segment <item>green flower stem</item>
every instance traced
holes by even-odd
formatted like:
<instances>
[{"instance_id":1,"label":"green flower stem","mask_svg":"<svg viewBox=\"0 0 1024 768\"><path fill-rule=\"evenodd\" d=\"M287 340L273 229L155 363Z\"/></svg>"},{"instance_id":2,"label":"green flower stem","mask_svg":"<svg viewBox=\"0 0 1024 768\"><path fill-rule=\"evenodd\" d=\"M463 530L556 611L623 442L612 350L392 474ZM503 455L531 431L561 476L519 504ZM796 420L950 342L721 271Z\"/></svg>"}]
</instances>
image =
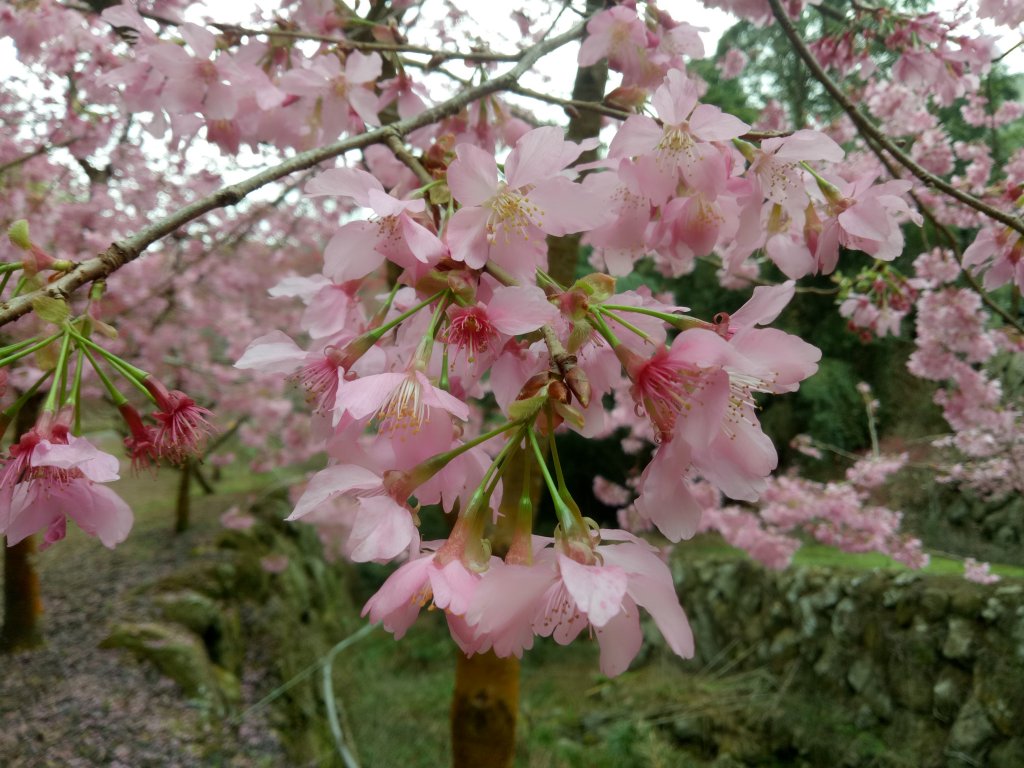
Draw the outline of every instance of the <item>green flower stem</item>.
<instances>
[{"instance_id":1,"label":"green flower stem","mask_svg":"<svg viewBox=\"0 0 1024 768\"><path fill-rule=\"evenodd\" d=\"M39 389L53 374L53 369L47 371L39 378L13 403L7 408L0 412L0 440L2 438L10 424L27 401L34 396Z\"/></svg>"},{"instance_id":2,"label":"green flower stem","mask_svg":"<svg viewBox=\"0 0 1024 768\"><path fill-rule=\"evenodd\" d=\"M450 450L431 457L410 470L408 474L416 480L417 486L427 481L454 459L475 447L517 426L521 426L521 421L507 422L464 443Z\"/></svg>"},{"instance_id":3,"label":"green flower stem","mask_svg":"<svg viewBox=\"0 0 1024 768\"><path fill-rule=\"evenodd\" d=\"M37 351L47 346L51 343L59 338L62 334L58 332L40 341L31 344L30 346L24 347L16 352L0 359L0 367L3 367L11 363Z\"/></svg>"},{"instance_id":4,"label":"green flower stem","mask_svg":"<svg viewBox=\"0 0 1024 768\"><path fill-rule=\"evenodd\" d=\"M600 310L613 310L619 312L631 312L646 315L657 318L681 330L685 330L689 328L705 326L705 322L691 316L671 313L667 313L647 308L613 304L604 304L600 306Z\"/></svg>"},{"instance_id":5,"label":"green flower stem","mask_svg":"<svg viewBox=\"0 0 1024 768\"><path fill-rule=\"evenodd\" d=\"M43 412L56 413L58 406L58 394L62 396L66 381L67 358L69 353L72 337L70 331L64 334L56 365L54 366L55 378L54 384L50 389L43 407Z\"/></svg>"},{"instance_id":6,"label":"green flower stem","mask_svg":"<svg viewBox=\"0 0 1024 768\"><path fill-rule=\"evenodd\" d=\"M472 512L474 505L478 505L484 501L488 500L493 492L496 485L502 474L504 464L511 452L519 443L519 439L508 441L497 454L486 471L464 514L468 515ZM482 496L482 501L478 496Z\"/></svg>"},{"instance_id":7,"label":"green flower stem","mask_svg":"<svg viewBox=\"0 0 1024 768\"><path fill-rule=\"evenodd\" d=\"M449 349L447 344L444 344L442 352L441 372L438 383L439 388L446 391L450 391L449 373L448 369L449 357Z\"/></svg>"},{"instance_id":8,"label":"green flower stem","mask_svg":"<svg viewBox=\"0 0 1024 768\"><path fill-rule=\"evenodd\" d=\"M16 284L11 298L17 297L24 289L27 283L26 277L22 274Z\"/></svg>"},{"instance_id":9,"label":"green flower stem","mask_svg":"<svg viewBox=\"0 0 1024 768\"><path fill-rule=\"evenodd\" d=\"M12 272L5 272L0 280L0 295L5 290L9 282Z\"/></svg>"},{"instance_id":10,"label":"green flower stem","mask_svg":"<svg viewBox=\"0 0 1024 768\"><path fill-rule=\"evenodd\" d=\"M589 315L592 325L598 332L613 348L619 346L621 342L603 319L599 311L591 311Z\"/></svg>"},{"instance_id":11,"label":"green flower stem","mask_svg":"<svg viewBox=\"0 0 1024 768\"><path fill-rule=\"evenodd\" d=\"M376 312L373 321L374 326L375 324L383 322L393 303L395 297L402 286L401 284L396 282L381 306Z\"/></svg>"},{"instance_id":12,"label":"green flower stem","mask_svg":"<svg viewBox=\"0 0 1024 768\"><path fill-rule=\"evenodd\" d=\"M549 425L548 440L550 453L555 470L555 476L560 496L572 515L574 520L579 527L585 530L587 525L583 522L583 517L566 484L562 470L553 428L550 427L550 411L549 414Z\"/></svg>"},{"instance_id":13,"label":"green flower stem","mask_svg":"<svg viewBox=\"0 0 1024 768\"><path fill-rule=\"evenodd\" d=\"M38 340L38 336L33 336L33 337L9 344L10 345L0 346L0 357L2 357L12 353L22 348L34 343Z\"/></svg>"},{"instance_id":14,"label":"green flower stem","mask_svg":"<svg viewBox=\"0 0 1024 768\"><path fill-rule=\"evenodd\" d=\"M72 386L71 399L74 404L74 434L81 435L81 387L85 357L79 347L76 359L75 372Z\"/></svg>"},{"instance_id":15,"label":"green flower stem","mask_svg":"<svg viewBox=\"0 0 1024 768\"><path fill-rule=\"evenodd\" d=\"M80 344L79 348L89 361L93 369L103 384L114 403L115 407L119 407L128 402L127 398L119 391L109 378L102 370L92 353L84 346Z\"/></svg>"},{"instance_id":16,"label":"green flower stem","mask_svg":"<svg viewBox=\"0 0 1024 768\"><path fill-rule=\"evenodd\" d=\"M445 183L446 179L437 179L429 183L423 185L414 190L410 194L410 198L422 197L433 188L442 184Z\"/></svg>"},{"instance_id":17,"label":"green flower stem","mask_svg":"<svg viewBox=\"0 0 1024 768\"><path fill-rule=\"evenodd\" d=\"M626 320L619 315L600 308L599 312L621 325L641 338L645 341L653 344L654 342L650 336L644 331Z\"/></svg>"},{"instance_id":18,"label":"green flower stem","mask_svg":"<svg viewBox=\"0 0 1024 768\"><path fill-rule=\"evenodd\" d=\"M566 290L561 284L546 272L540 269L537 269L536 273L542 280L554 288L561 292Z\"/></svg>"},{"instance_id":19,"label":"green flower stem","mask_svg":"<svg viewBox=\"0 0 1024 768\"><path fill-rule=\"evenodd\" d=\"M134 366L115 355L72 328L70 332L78 342L87 346L92 350L98 353L114 367L117 371L130 380L142 391L146 393L152 401L152 397L142 383L151 374Z\"/></svg>"},{"instance_id":20,"label":"green flower stem","mask_svg":"<svg viewBox=\"0 0 1024 768\"><path fill-rule=\"evenodd\" d=\"M429 298L407 310L392 320L379 327L366 332L362 337L365 339L375 343L387 333L410 317L440 298L442 298L448 289L443 289Z\"/></svg>"},{"instance_id":21,"label":"green flower stem","mask_svg":"<svg viewBox=\"0 0 1024 768\"><path fill-rule=\"evenodd\" d=\"M571 535L576 529L578 525L572 513L563 500L555 481L552 477L546 463L536 437L534 430L530 427L527 431L528 438L550 494L558 518L564 533Z\"/></svg>"},{"instance_id":22,"label":"green flower stem","mask_svg":"<svg viewBox=\"0 0 1024 768\"><path fill-rule=\"evenodd\" d=\"M23 262L17 261L19 262L13 262L0 264L0 273L12 273L23 268Z\"/></svg>"}]
</instances>

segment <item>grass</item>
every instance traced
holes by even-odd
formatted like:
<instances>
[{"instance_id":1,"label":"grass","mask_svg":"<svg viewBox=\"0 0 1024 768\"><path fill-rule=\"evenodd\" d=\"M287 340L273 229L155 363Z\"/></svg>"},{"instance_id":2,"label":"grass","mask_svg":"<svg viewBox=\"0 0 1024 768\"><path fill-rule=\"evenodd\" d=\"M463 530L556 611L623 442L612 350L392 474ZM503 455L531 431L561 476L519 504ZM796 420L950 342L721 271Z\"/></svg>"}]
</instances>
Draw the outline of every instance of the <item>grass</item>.
<instances>
[{"instance_id":1,"label":"grass","mask_svg":"<svg viewBox=\"0 0 1024 768\"><path fill-rule=\"evenodd\" d=\"M907 567L888 556L877 552L863 553L850 553L819 543L805 543L795 554L793 564L797 566L824 567L848 570L878 570L910 571ZM747 557L744 552L727 544L717 534L704 534L680 545L680 552L688 557L706 557L718 559L739 558ZM963 575L963 560L943 553L930 552L930 564L920 572L932 575ZM992 572L1009 579L1024 579L1024 567L993 563L991 567Z\"/></svg>"}]
</instances>

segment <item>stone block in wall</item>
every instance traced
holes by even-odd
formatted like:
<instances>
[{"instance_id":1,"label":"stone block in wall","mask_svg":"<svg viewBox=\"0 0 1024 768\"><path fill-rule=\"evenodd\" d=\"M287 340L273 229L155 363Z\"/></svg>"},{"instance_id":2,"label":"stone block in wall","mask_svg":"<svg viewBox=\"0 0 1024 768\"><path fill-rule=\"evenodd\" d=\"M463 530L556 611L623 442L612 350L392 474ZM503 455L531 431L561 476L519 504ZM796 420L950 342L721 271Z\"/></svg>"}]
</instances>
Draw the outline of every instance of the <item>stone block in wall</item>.
<instances>
[{"instance_id":1,"label":"stone block in wall","mask_svg":"<svg viewBox=\"0 0 1024 768\"><path fill-rule=\"evenodd\" d=\"M952 727L948 743L948 750L954 752L960 752L971 758L981 758L997 732L980 702L973 695L964 705Z\"/></svg>"},{"instance_id":2,"label":"stone block in wall","mask_svg":"<svg viewBox=\"0 0 1024 768\"><path fill-rule=\"evenodd\" d=\"M948 621L946 638L942 646L942 654L948 659L959 661L966 661L974 657L975 651L975 634L974 623L962 617L951 617Z\"/></svg>"},{"instance_id":3,"label":"stone block in wall","mask_svg":"<svg viewBox=\"0 0 1024 768\"><path fill-rule=\"evenodd\" d=\"M971 688L969 675L961 670L946 666L939 674L933 686L932 693L933 706L932 711L933 717L942 722L951 722L955 720Z\"/></svg>"}]
</instances>

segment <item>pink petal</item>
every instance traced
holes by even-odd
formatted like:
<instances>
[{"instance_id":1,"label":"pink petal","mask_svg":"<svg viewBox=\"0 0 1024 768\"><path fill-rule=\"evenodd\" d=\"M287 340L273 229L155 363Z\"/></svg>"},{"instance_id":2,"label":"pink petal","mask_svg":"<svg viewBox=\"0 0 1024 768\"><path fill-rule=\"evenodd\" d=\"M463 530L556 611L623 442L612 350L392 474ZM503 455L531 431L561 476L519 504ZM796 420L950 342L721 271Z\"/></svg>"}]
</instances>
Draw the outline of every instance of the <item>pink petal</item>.
<instances>
[{"instance_id":1,"label":"pink petal","mask_svg":"<svg viewBox=\"0 0 1024 768\"><path fill-rule=\"evenodd\" d=\"M759 286L755 288L750 299L743 306L730 316L730 326L739 327L751 327L755 325L765 325L774 321L795 295L795 283L791 280L782 284L773 286Z\"/></svg>"},{"instance_id":2,"label":"pink petal","mask_svg":"<svg viewBox=\"0 0 1024 768\"><path fill-rule=\"evenodd\" d=\"M214 51L216 46L216 36L204 28L189 22L185 22L178 27L179 32L184 40L192 49L200 60L208 60Z\"/></svg>"},{"instance_id":3,"label":"pink petal","mask_svg":"<svg viewBox=\"0 0 1024 768\"><path fill-rule=\"evenodd\" d=\"M496 289L486 307L487 317L497 330L511 336L527 333L538 329L545 324L553 322L559 315L559 310L549 302L542 289L535 286L506 286Z\"/></svg>"},{"instance_id":4,"label":"pink petal","mask_svg":"<svg viewBox=\"0 0 1024 768\"><path fill-rule=\"evenodd\" d=\"M384 188L380 181L373 175L359 169L349 168L334 168L322 172L308 182L304 189L305 193L311 196L332 195L351 198L362 207L371 208L369 192L375 190L384 193Z\"/></svg>"},{"instance_id":5,"label":"pink petal","mask_svg":"<svg viewBox=\"0 0 1024 768\"><path fill-rule=\"evenodd\" d=\"M694 135L706 141L726 141L737 137L747 132L750 126L734 116L724 112L716 106L701 103L693 112L689 120L690 129Z\"/></svg>"},{"instance_id":6,"label":"pink petal","mask_svg":"<svg viewBox=\"0 0 1024 768\"><path fill-rule=\"evenodd\" d=\"M369 469L357 465L347 464L330 466L314 475L308 483L294 510L288 517L289 521L298 519L312 511L334 496L344 493L375 488L381 485L381 478Z\"/></svg>"},{"instance_id":7,"label":"pink petal","mask_svg":"<svg viewBox=\"0 0 1024 768\"><path fill-rule=\"evenodd\" d=\"M38 483L20 483L3 495L10 494L10 503L3 503L8 508L9 518L4 531L8 546L12 546L38 531L49 528L55 521L63 519L64 515L58 497L41 488Z\"/></svg>"},{"instance_id":8,"label":"pink petal","mask_svg":"<svg viewBox=\"0 0 1024 768\"><path fill-rule=\"evenodd\" d=\"M628 118L612 140L609 149L609 157L635 157L649 154L658 144L664 135L664 130L651 117L636 115Z\"/></svg>"},{"instance_id":9,"label":"pink petal","mask_svg":"<svg viewBox=\"0 0 1024 768\"><path fill-rule=\"evenodd\" d=\"M419 536L410 511L389 496L373 496L360 499L359 509L350 535L348 557L355 562L385 562L394 558L409 548L413 542L418 542Z\"/></svg>"},{"instance_id":10,"label":"pink petal","mask_svg":"<svg viewBox=\"0 0 1024 768\"><path fill-rule=\"evenodd\" d=\"M505 165L505 176L510 188L517 189L530 184L535 184L560 172L564 166L559 164L565 140L563 129L553 126L544 126L530 131L521 137L507 159Z\"/></svg>"},{"instance_id":11,"label":"pink petal","mask_svg":"<svg viewBox=\"0 0 1024 768\"><path fill-rule=\"evenodd\" d=\"M528 195L528 200L539 208L540 213L537 217L537 224L543 232L558 236L592 229L610 220L614 214L607 205L604 196L595 190L590 190L562 176L556 176L540 182Z\"/></svg>"},{"instance_id":12,"label":"pink petal","mask_svg":"<svg viewBox=\"0 0 1024 768\"><path fill-rule=\"evenodd\" d=\"M438 237L423 226L408 216L402 216L401 221L402 233L410 250L417 260L425 264L434 264L449 254L448 250Z\"/></svg>"},{"instance_id":13,"label":"pink petal","mask_svg":"<svg viewBox=\"0 0 1024 768\"><path fill-rule=\"evenodd\" d=\"M498 188L498 174L494 156L471 144L461 144L456 147L457 158L448 166L447 179L449 187L456 200L464 206L478 206L495 196Z\"/></svg>"},{"instance_id":14,"label":"pink petal","mask_svg":"<svg viewBox=\"0 0 1024 768\"><path fill-rule=\"evenodd\" d=\"M429 406L443 409L459 419L465 421L469 419L469 408L467 404L445 391L433 386L424 374L417 372L416 376L422 388L423 402Z\"/></svg>"},{"instance_id":15,"label":"pink petal","mask_svg":"<svg viewBox=\"0 0 1024 768\"><path fill-rule=\"evenodd\" d=\"M99 539L104 546L112 549L126 539L133 525L133 514L127 503L107 486L88 483L73 483L66 488L67 513L84 532Z\"/></svg>"},{"instance_id":16,"label":"pink petal","mask_svg":"<svg viewBox=\"0 0 1024 768\"><path fill-rule=\"evenodd\" d=\"M600 660L599 664L601 672L608 677L614 677L625 671L642 647L643 637L639 620L639 612L634 605L628 605L634 601L627 598L625 609L614 616L604 625L594 629L600 648Z\"/></svg>"},{"instance_id":17,"label":"pink petal","mask_svg":"<svg viewBox=\"0 0 1024 768\"><path fill-rule=\"evenodd\" d=\"M241 358L233 366L240 369L255 369L273 373L291 373L299 364L305 360L306 352L299 348L288 335L280 331L275 330L252 341L246 348Z\"/></svg>"},{"instance_id":18,"label":"pink petal","mask_svg":"<svg viewBox=\"0 0 1024 768\"><path fill-rule=\"evenodd\" d=\"M324 272L335 282L341 283L362 278L379 268L386 258L377 249L380 232L378 224L366 221L354 221L343 225L327 244L324 253Z\"/></svg>"},{"instance_id":19,"label":"pink petal","mask_svg":"<svg viewBox=\"0 0 1024 768\"><path fill-rule=\"evenodd\" d=\"M490 214L490 209L476 207L465 207L458 210L449 221L446 231L447 242L454 260L464 262L469 268L478 269L483 267L488 258L490 248L487 236L487 224Z\"/></svg>"},{"instance_id":20,"label":"pink petal","mask_svg":"<svg viewBox=\"0 0 1024 768\"><path fill-rule=\"evenodd\" d=\"M407 377L407 373L388 372L372 375L346 382L339 390L335 406L335 417L347 412L354 419L358 420L369 417L376 413L389 397L403 382Z\"/></svg>"},{"instance_id":21,"label":"pink petal","mask_svg":"<svg viewBox=\"0 0 1024 768\"><path fill-rule=\"evenodd\" d=\"M844 231L855 236L877 241L884 241L889 236L890 226L888 216L884 208L875 200L864 200L839 214L838 220Z\"/></svg>"},{"instance_id":22,"label":"pink petal","mask_svg":"<svg viewBox=\"0 0 1024 768\"><path fill-rule=\"evenodd\" d=\"M778 159L792 162L805 161L816 161L839 162L843 160L845 152L834 140L819 131L808 129L800 129L788 137L764 140L761 144L763 152L772 153L776 146L774 154Z\"/></svg>"},{"instance_id":23,"label":"pink petal","mask_svg":"<svg viewBox=\"0 0 1024 768\"><path fill-rule=\"evenodd\" d=\"M375 52L364 54L358 51L352 51L347 56L345 66L345 78L350 83L368 83L376 80L382 75L382 60L379 54Z\"/></svg>"},{"instance_id":24,"label":"pink petal","mask_svg":"<svg viewBox=\"0 0 1024 768\"><path fill-rule=\"evenodd\" d=\"M111 482L119 479L119 463L117 458L98 449L85 439L69 435L67 444L57 444L44 440L39 443L33 453L32 464L38 466L48 466L63 469L78 469L90 480L97 482Z\"/></svg>"},{"instance_id":25,"label":"pink petal","mask_svg":"<svg viewBox=\"0 0 1024 768\"><path fill-rule=\"evenodd\" d=\"M626 592L627 578L625 571L614 566L583 565L559 552L558 561L561 576L567 590L572 597L580 611L584 613L592 625L600 627L608 623L614 616L622 611L622 602Z\"/></svg>"}]
</instances>

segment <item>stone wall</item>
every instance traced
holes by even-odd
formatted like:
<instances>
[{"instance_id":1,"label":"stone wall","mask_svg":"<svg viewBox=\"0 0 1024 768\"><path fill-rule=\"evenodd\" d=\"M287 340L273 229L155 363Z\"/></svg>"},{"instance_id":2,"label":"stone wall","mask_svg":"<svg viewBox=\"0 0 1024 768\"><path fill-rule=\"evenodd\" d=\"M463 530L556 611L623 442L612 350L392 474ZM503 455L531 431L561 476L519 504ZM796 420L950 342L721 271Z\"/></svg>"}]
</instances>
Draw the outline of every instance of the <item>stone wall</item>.
<instances>
[{"instance_id":1,"label":"stone wall","mask_svg":"<svg viewBox=\"0 0 1024 768\"><path fill-rule=\"evenodd\" d=\"M739 669L765 669L822 704L821 717L843 711L850 733L871 733L884 747L869 765L1024 767L1024 584L1017 582L986 586L965 582L961 577L885 572L851 572L798 567L781 572L768 571L746 560L720 560L675 563L680 596L695 632L700 663Z\"/></svg>"}]
</instances>

